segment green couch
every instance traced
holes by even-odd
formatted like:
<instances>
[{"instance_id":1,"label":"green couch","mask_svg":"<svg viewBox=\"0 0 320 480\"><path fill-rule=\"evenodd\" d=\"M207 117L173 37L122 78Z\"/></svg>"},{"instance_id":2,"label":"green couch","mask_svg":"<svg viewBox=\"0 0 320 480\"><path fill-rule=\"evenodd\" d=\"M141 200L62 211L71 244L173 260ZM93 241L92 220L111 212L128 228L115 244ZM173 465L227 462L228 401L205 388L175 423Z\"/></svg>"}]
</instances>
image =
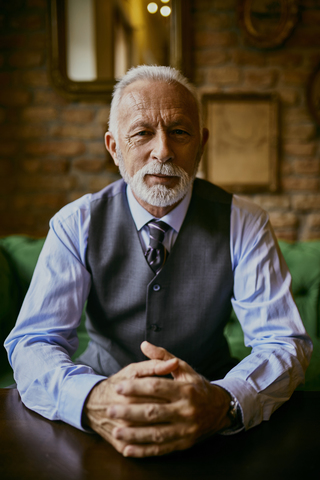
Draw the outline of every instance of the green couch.
<instances>
[{"instance_id":1,"label":"green couch","mask_svg":"<svg viewBox=\"0 0 320 480\"><path fill-rule=\"evenodd\" d=\"M280 240L279 244L292 276L292 290L304 324L314 343L314 350L311 362L306 375L306 384L297 388L307 390L320 390L320 254L320 241L295 243L291 244ZM37 239L25 236L8 236L0 239L0 340L2 345L4 340L14 325L21 305L27 290L40 252L45 239ZM231 352L234 357L241 359L250 353L250 349L244 346L242 330L240 324L233 313L225 330ZM6 352L2 346L0 350L0 388L13 383L12 372L7 360ZM78 356L86 349L88 338L84 324L84 313L78 330L79 346L74 358Z\"/></svg>"}]
</instances>

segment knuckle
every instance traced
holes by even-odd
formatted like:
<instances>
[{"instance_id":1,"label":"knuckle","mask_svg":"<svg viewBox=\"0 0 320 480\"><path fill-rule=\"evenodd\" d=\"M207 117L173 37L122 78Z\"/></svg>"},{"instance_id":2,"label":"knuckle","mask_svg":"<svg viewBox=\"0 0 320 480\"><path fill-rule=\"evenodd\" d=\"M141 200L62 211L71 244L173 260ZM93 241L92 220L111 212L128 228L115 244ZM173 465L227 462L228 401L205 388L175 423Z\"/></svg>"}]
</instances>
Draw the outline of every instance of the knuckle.
<instances>
[{"instance_id":1,"label":"knuckle","mask_svg":"<svg viewBox=\"0 0 320 480\"><path fill-rule=\"evenodd\" d=\"M145 409L145 413L146 419L151 420L153 420L157 418L158 414L158 410L155 405L148 405Z\"/></svg>"},{"instance_id":2,"label":"knuckle","mask_svg":"<svg viewBox=\"0 0 320 480\"><path fill-rule=\"evenodd\" d=\"M155 429L152 436L154 438L152 438L154 443L159 444L163 442L164 440L164 436L162 432L156 429Z\"/></svg>"}]
</instances>

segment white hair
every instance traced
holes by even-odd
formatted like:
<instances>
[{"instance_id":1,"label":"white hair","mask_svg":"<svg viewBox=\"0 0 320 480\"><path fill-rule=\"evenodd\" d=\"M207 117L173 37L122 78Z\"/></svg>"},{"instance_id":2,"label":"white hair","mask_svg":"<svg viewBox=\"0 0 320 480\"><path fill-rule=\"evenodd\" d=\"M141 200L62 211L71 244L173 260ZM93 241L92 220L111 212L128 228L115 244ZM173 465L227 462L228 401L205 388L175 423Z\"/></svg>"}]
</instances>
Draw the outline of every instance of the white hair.
<instances>
[{"instance_id":1,"label":"white hair","mask_svg":"<svg viewBox=\"0 0 320 480\"><path fill-rule=\"evenodd\" d=\"M201 103L196 88L179 71L172 67L166 66L157 66L141 65L136 67L132 67L115 85L112 97L109 119L109 130L118 142L118 112L124 89L129 85L139 80L159 81L168 83L169 84L179 84L185 87L190 92L196 103L198 111L199 119L200 135L202 138L202 128L203 124L202 119L202 112Z\"/></svg>"}]
</instances>

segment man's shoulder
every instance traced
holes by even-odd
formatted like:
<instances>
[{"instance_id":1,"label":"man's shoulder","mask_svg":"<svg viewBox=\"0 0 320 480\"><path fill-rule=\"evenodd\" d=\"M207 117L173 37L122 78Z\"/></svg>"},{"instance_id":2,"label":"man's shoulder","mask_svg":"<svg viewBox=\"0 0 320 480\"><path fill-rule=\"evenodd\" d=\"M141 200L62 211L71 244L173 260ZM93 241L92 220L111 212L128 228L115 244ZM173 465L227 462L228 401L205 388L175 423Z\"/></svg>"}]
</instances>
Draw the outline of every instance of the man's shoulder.
<instances>
[{"instance_id":1,"label":"man's shoulder","mask_svg":"<svg viewBox=\"0 0 320 480\"><path fill-rule=\"evenodd\" d=\"M201 179L197 177L194 182L193 195L197 196L209 202L216 202L228 204L232 204L232 194L228 192L220 187L206 180Z\"/></svg>"},{"instance_id":2,"label":"man's shoulder","mask_svg":"<svg viewBox=\"0 0 320 480\"><path fill-rule=\"evenodd\" d=\"M61 222L64 222L71 217L84 217L91 214L90 213L91 204L99 201L103 201L116 196L124 190L126 185L121 179L112 183L101 190L99 192L87 194L64 206L53 218L53 220L57 220Z\"/></svg>"}]
</instances>

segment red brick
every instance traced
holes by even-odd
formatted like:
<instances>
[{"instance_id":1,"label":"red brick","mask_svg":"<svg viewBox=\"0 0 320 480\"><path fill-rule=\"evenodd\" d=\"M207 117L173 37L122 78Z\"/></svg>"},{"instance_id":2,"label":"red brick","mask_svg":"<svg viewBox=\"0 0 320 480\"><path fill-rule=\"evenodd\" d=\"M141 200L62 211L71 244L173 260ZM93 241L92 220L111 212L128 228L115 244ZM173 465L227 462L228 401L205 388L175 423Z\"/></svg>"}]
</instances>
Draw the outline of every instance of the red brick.
<instances>
[{"instance_id":1,"label":"red brick","mask_svg":"<svg viewBox=\"0 0 320 480\"><path fill-rule=\"evenodd\" d=\"M13 165L12 161L5 159L0 159L0 177L5 177L11 175L13 172Z\"/></svg>"},{"instance_id":2,"label":"red brick","mask_svg":"<svg viewBox=\"0 0 320 480\"><path fill-rule=\"evenodd\" d=\"M56 108L52 107L43 107L33 106L25 109L23 111L21 116L22 120L30 122L44 122L49 121L56 118L57 116L57 112Z\"/></svg>"},{"instance_id":3,"label":"red brick","mask_svg":"<svg viewBox=\"0 0 320 480\"><path fill-rule=\"evenodd\" d=\"M298 124L305 123L309 125L314 125L311 121L311 116L309 111L305 108L294 108L290 109L285 109L282 115L283 121L284 119L284 124Z\"/></svg>"},{"instance_id":4,"label":"red brick","mask_svg":"<svg viewBox=\"0 0 320 480\"><path fill-rule=\"evenodd\" d=\"M69 167L69 161L65 159L46 159L46 160L42 162L42 171L45 173L51 173L55 174L64 173L68 171Z\"/></svg>"},{"instance_id":5,"label":"red brick","mask_svg":"<svg viewBox=\"0 0 320 480\"><path fill-rule=\"evenodd\" d=\"M20 167L22 171L29 173L35 173L39 171L41 167L42 163L39 159L23 159L20 163Z\"/></svg>"},{"instance_id":6,"label":"red brick","mask_svg":"<svg viewBox=\"0 0 320 480\"><path fill-rule=\"evenodd\" d=\"M298 141L304 140L305 141L312 140L316 135L316 127L315 125L307 124L293 125L289 123L289 124L285 125L284 131L284 135L286 139L294 139Z\"/></svg>"},{"instance_id":7,"label":"red brick","mask_svg":"<svg viewBox=\"0 0 320 480\"><path fill-rule=\"evenodd\" d=\"M0 156L6 157L15 155L17 153L18 147L17 142L0 142Z\"/></svg>"},{"instance_id":8,"label":"red brick","mask_svg":"<svg viewBox=\"0 0 320 480\"><path fill-rule=\"evenodd\" d=\"M1 89L0 92L0 104L10 107L17 106L23 106L27 105L30 101L31 99L31 95L27 90L19 89Z\"/></svg>"},{"instance_id":9,"label":"red brick","mask_svg":"<svg viewBox=\"0 0 320 480\"><path fill-rule=\"evenodd\" d=\"M272 212L269 214L269 218L271 223L274 228L282 228L293 227L297 227L297 226L299 222L297 215L291 212L287 212L283 213L279 212Z\"/></svg>"},{"instance_id":10,"label":"red brick","mask_svg":"<svg viewBox=\"0 0 320 480\"><path fill-rule=\"evenodd\" d=\"M44 141L42 142L30 143L26 145L26 153L33 155L40 155L38 156L46 155L59 155L68 157L77 155L82 154L85 150L85 146L83 142L77 141L62 141L58 142L50 141L46 142Z\"/></svg>"},{"instance_id":11,"label":"red brick","mask_svg":"<svg viewBox=\"0 0 320 480\"><path fill-rule=\"evenodd\" d=\"M213 85L216 84L224 84L222 85L231 84L235 84L239 83L240 79L240 71L238 68L229 66L231 67L221 67L213 68L208 72L207 79L208 82Z\"/></svg>"},{"instance_id":12,"label":"red brick","mask_svg":"<svg viewBox=\"0 0 320 480\"><path fill-rule=\"evenodd\" d=\"M52 127L51 132L52 137L67 137L83 139L97 139L101 138L103 142L104 133L105 133L101 126L93 125L91 124L82 126L78 125L74 125L70 124L71 125L59 125Z\"/></svg>"},{"instance_id":13,"label":"red brick","mask_svg":"<svg viewBox=\"0 0 320 480\"><path fill-rule=\"evenodd\" d=\"M302 54L298 53L291 53L287 51L282 51L284 52L271 53L266 56L267 62L268 64L273 66L274 65L282 67L295 67L301 65L304 60L304 56Z\"/></svg>"},{"instance_id":14,"label":"red brick","mask_svg":"<svg viewBox=\"0 0 320 480\"><path fill-rule=\"evenodd\" d=\"M318 10L304 10L302 13L302 22L303 24L314 25L319 27L320 23L320 11Z\"/></svg>"},{"instance_id":15,"label":"red brick","mask_svg":"<svg viewBox=\"0 0 320 480\"><path fill-rule=\"evenodd\" d=\"M288 105L292 106L297 104L300 98L300 94L298 90L291 89L285 88L287 89L279 89L277 90L280 96L281 101L285 104Z\"/></svg>"},{"instance_id":16,"label":"red brick","mask_svg":"<svg viewBox=\"0 0 320 480\"><path fill-rule=\"evenodd\" d=\"M311 156L315 154L316 150L316 146L314 143L310 143L304 144L305 143L300 144L296 143L297 144L285 144L284 147L284 152L289 155L304 156Z\"/></svg>"},{"instance_id":17,"label":"red brick","mask_svg":"<svg viewBox=\"0 0 320 480\"><path fill-rule=\"evenodd\" d=\"M69 190L77 187L77 180L75 177L63 175L52 175L48 176L34 175L27 175L29 176L19 178L18 181L20 191L28 191L32 192L43 191L48 192L52 191L54 192L69 191Z\"/></svg>"},{"instance_id":18,"label":"red brick","mask_svg":"<svg viewBox=\"0 0 320 480\"><path fill-rule=\"evenodd\" d=\"M286 41L286 47L296 47L300 48L305 47L316 48L320 46L320 39L319 30L316 28L302 28L294 31L293 35Z\"/></svg>"},{"instance_id":19,"label":"red brick","mask_svg":"<svg viewBox=\"0 0 320 480\"><path fill-rule=\"evenodd\" d=\"M17 16L11 19L10 24L10 26L14 29L21 31L22 30L38 30L43 26L44 22L43 16L36 14L30 15L32 14L29 15Z\"/></svg>"},{"instance_id":20,"label":"red brick","mask_svg":"<svg viewBox=\"0 0 320 480\"><path fill-rule=\"evenodd\" d=\"M236 64L243 65L252 65L256 66L261 67L265 65L265 56L260 53L258 53L246 50L235 50L233 56L234 61Z\"/></svg>"},{"instance_id":21,"label":"red brick","mask_svg":"<svg viewBox=\"0 0 320 480\"><path fill-rule=\"evenodd\" d=\"M293 168L292 161L288 160L284 158L280 163L280 172L281 176L288 176L293 173Z\"/></svg>"},{"instance_id":22,"label":"red brick","mask_svg":"<svg viewBox=\"0 0 320 480\"><path fill-rule=\"evenodd\" d=\"M0 123L4 122L6 118L6 110L2 108L0 108Z\"/></svg>"},{"instance_id":23,"label":"red brick","mask_svg":"<svg viewBox=\"0 0 320 480\"><path fill-rule=\"evenodd\" d=\"M3 72L1 73L0 74L0 86L1 88L4 87L12 86L13 84L13 74L10 72Z\"/></svg>"},{"instance_id":24,"label":"red brick","mask_svg":"<svg viewBox=\"0 0 320 480\"><path fill-rule=\"evenodd\" d=\"M28 38L28 40L27 47L31 49L36 49L36 50L40 49L44 49L46 48L47 40L46 34L42 32L35 32L31 34L30 34Z\"/></svg>"},{"instance_id":25,"label":"red brick","mask_svg":"<svg viewBox=\"0 0 320 480\"><path fill-rule=\"evenodd\" d=\"M314 229L315 228L320 230L320 213L315 213L317 214L311 214L307 216L307 226L312 229Z\"/></svg>"},{"instance_id":26,"label":"red brick","mask_svg":"<svg viewBox=\"0 0 320 480\"><path fill-rule=\"evenodd\" d=\"M305 86L306 83L309 78L310 74L310 72L302 71L283 71L281 76L281 80L286 84L299 85Z\"/></svg>"},{"instance_id":27,"label":"red brick","mask_svg":"<svg viewBox=\"0 0 320 480\"><path fill-rule=\"evenodd\" d=\"M230 60L230 56L228 52L216 50L209 49L207 50L199 50L195 55L195 61L196 65L203 66L213 66L226 63Z\"/></svg>"},{"instance_id":28,"label":"red brick","mask_svg":"<svg viewBox=\"0 0 320 480\"><path fill-rule=\"evenodd\" d=\"M237 45L237 37L235 33L231 32L208 32L205 31L201 32L196 32L195 37L195 45L197 48L202 47L214 48L217 47L231 47Z\"/></svg>"},{"instance_id":29,"label":"red brick","mask_svg":"<svg viewBox=\"0 0 320 480\"><path fill-rule=\"evenodd\" d=\"M320 229L318 232L318 230L316 231L310 231L308 232L304 235L302 240L306 241L319 240L320 240Z\"/></svg>"},{"instance_id":30,"label":"red brick","mask_svg":"<svg viewBox=\"0 0 320 480\"><path fill-rule=\"evenodd\" d=\"M305 211L310 210L320 210L320 196L318 193L317 195L313 194L309 195L304 194L302 195L296 195L292 197L292 205L295 210L301 210Z\"/></svg>"},{"instance_id":31,"label":"red brick","mask_svg":"<svg viewBox=\"0 0 320 480\"><path fill-rule=\"evenodd\" d=\"M45 125L39 124L41 125L34 125L30 124L24 125L18 125L6 124L1 127L0 132L0 137L9 139L10 138L15 139L19 139L38 138L42 137L47 134L48 129Z\"/></svg>"},{"instance_id":32,"label":"red brick","mask_svg":"<svg viewBox=\"0 0 320 480\"><path fill-rule=\"evenodd\" d=\"M272 70L273 71L263 70L250 70L245 72L245 83L252 87L257 88L269 88L274 86L277 80L278 75L276 71Z\"/></svg>"},{"instance_id":33,"label":"red brick","mask_svg":"<svg viewBox=\"0 0 320 480\"><path fill-rule=\"evenodd\" d=\"M28 0L27 2L27 6L32 8L34 7L42 9L46 9L47 7L47 1L45 0Z\"/></svg>"},{"instance_id":34,"label":"red brick","mask_svg":"<svg viewBox=\"0 0 320 480\"><path fill-rule=\"evenodd\" d=\"M63 97L55 92L51 90L46 90L40 89L34 91L33 102L35 104L48 105L52 106L53 105L58 106L67 105L69 102Z\"/></svg>"},{"instance_id":35,"label":"red brick","mask_svg":"<svg viewBox=\"0 0 320 480\"><path fill-rule=\"evenodd\" d=\"M86 109L87 110L82 110L77 108L73 108L73 109L64 110L62 113L61 117L63 121L67 122L76 123L89 123L93 121L94 115L94 111Z\"/></svg>"},{"instance_id":36,"label":"red brick","mask_svg":"<svg viewBox=\"0 0 320 480\"><path fill-rule=\"evenodd\" d=\"M286 195L257 195L253 197L254 204L255 203L256 203L264 209L268 211L270 210L277 209L289 209L290 207L290 197Z\"/></svg>"},{"instance_id":37,"label":"red brick","mask_svg":"<svg viewBox=\"0 0 320 480\"><path fill-rule=\"evenodd\" d=\"M44 87L49 86L49 82L47 72L43 70L31 70L22 74L22 76L20 73L20 81L22 80L23 83L27 85L38 87Z\"/></svg>"},{"instance_id":38,"label":"red brick","mask_svg":"<svg viewBox=\"0 0 320 480\"><path fill-rule=\"evenodd\" d=\"M0 48L3 49L14 49L18 48L25 47L28 38L26 34L10 34L6 35L1 35L0 40Z\"/></svg>"},{"instance_id":39,"label":"red brick","mask_svg":"<svg viewBox=\"0 0 320 480\"><path fill-rule=\"evenodd\" d=\"M99 141L91 142L86 142L86 150L89 155L94 156L102 155L105 156L107 151L104 143L104 139L103 138Z\"/></svg>"},{"instance_id":40,"label":"red brick","mask_svg":"<svg viewBox=\"0 0 320 480\"><path fill-rule=\"evenodd\" d=\"M19 194L14 196L13 203L13 207L16 209L29 209L33 210L39 208L51 209L56 211L61 208L67 203L67 199L66 194L47 193L49 194Z\"/></svg>"},{"instance_id":41,"label":"red brick","mask_svg":"<svg viewBox=\"0 0 320 480\"><path fill-rule=\"evenodd\" d=\"M214 5L213 6L213 7L218 10L228 10L235 11L237 5L237 1L239 0L213 0L212 2L208 2Z\"/></svg>"},{"instance_id":42,"label":"red brick","mask_svg":"<svg viewBox=\"0 0 320 480\"><path fill-rule=\"evenodd\" d=\"M72 163L73 167L78 170L86 172L91 172L93 173L102 171L105 167L106 162L105 159L84 159L78 158L80 159L75 159Z\"/></svg>"},{"instance_id":43,"label":"red brick","mask_svg":"<svg viewBox=\"0 0 320 480\"><path fill-rule=\"evenodd\" d=\"M106 175L107 176L98 175L100 176L95 176L89 179L88 184L88 191L93 193L99 191L117 179Z\"/></svg>"},{"instance_id":44,"label":"red brick","mask_svg":"<svg viewBox=\"0 0 320 480\"><path fill-rule=\"evenodd\" d=\"M194 21L195 28L197 31L202 29L215 30L221 30L233 27L235 21L234 16L226 13L222 13L212 12L204 11L206 12L199 12L193 17Z\"/></svg>"},{"instance_id":45,"label":"red brick","mask_svg":"<svg viewBox=\"0 0 320 480\"><path fill-rule=\"evenodd\" d=\"M290 242L294 242L297 241L297 231L289 229L290 230L275 229L275 234L278 240L282 240Z\"/></svg>"},{"instance_id":46,"label":"red brick","mask_svg":"<svg viewBox=\"0 0 320 480\"><path fill-rule=\"evenodd\" d=\"M21 68L32 67L36 67L42 65L45 57L41 51L32 51L24 52L26 51L16 52L9 57L9 64L13 67Z\"/></svg>"},{"instance_id":47,"label":"red brick","mask_svg":"<svg viewBox=\"0 0 320 480\"><path fill-rule=\"evenodd\" d=\"M316 174L316 175L320 173L320 161L316 159L305 159L301 160L295 160L293 163L293 171L298 174Z\"/></svg>"},{"instance_id":48,"label":"red brick","mask_svg":"<svg viewBox=\"0 0 320 480\"><path fill-rule=\"evenodd\" d=\"M108 125L110 109L109 107L99 107L98 112L96 117L96 121L101 124L106 125Z\"/></svg>"},{"instance_id":49,"label":"red brick","mask_svg":"<svg viewBox=\"0 0 320 480\"><path fill-rule=\"evenodd\" d=\"M286 177L282 179L281 184L284 191L317 191L319 188L319 179L312 178L306 177L308 178L294 177Z\"/></svg>"}]
</instances>

